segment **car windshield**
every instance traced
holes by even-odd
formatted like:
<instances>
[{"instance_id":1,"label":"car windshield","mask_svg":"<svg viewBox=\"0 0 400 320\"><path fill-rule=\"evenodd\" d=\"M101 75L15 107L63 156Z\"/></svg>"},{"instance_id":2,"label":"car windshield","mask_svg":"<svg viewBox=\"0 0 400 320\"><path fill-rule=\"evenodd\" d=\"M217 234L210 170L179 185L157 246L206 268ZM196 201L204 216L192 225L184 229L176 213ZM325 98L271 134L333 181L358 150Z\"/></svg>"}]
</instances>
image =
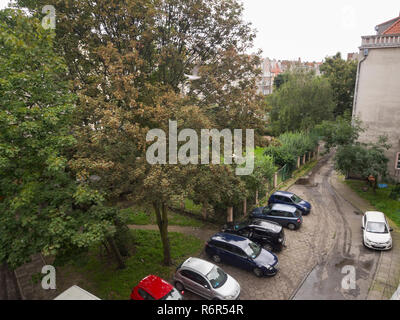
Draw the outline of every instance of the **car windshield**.
<instances>
[{"instance_id":1,"label":"car windshield","mask_svg":"<svg viewBox=\"0 0 400 320\"><path fill-rule=\"evenodd\" d=\"M298 204L303 201L302 200L302 199L295 195L294 194L291 198L291 199L294 203Z\"/></svg>"},{"instance_id":2,"label":"car windshield","mask_svg":"<svg viewBox=\"0 0 400 320\"><path fill-rule=\"evenodd\" d=\"M385 223L377 222L369 222L367 226L367 227L366 231L371 233L375 233L382 234L388 233L388 230Z\"/></svg>"},{"instance_id":3,"label":"car windshield","mask_svg":"<svg viewBox=\"0 0 400 320\"><path fill-rule=\"evenodd\" d=\"M248 244L250 245L244 249L247 256L253 259L257 258L261 252L261 247L255 243L252 242Z\"/></svg>"},{"instance_id":4,"label":"car windshield","mask_svg":"<svg viewBox=\"0 0 400 320\"><path fill-rule=\"evenodd\" d=\"M210 282L213 288L216 289L222 287L225 283L227 279L227 274L222 270L216 266L207 274L207 278Z\"/></svg>"},{"instance_id":5,"label":"car windshield","mask_svg":"<svg viewBox=\"0 0 400 320\"><path fill-rule=\"evenodd\" d=\"M160 299L161 300L182 300L182 297L180 293L174 288L173 288L167 295Z\"/></svg>"}]
</instances>

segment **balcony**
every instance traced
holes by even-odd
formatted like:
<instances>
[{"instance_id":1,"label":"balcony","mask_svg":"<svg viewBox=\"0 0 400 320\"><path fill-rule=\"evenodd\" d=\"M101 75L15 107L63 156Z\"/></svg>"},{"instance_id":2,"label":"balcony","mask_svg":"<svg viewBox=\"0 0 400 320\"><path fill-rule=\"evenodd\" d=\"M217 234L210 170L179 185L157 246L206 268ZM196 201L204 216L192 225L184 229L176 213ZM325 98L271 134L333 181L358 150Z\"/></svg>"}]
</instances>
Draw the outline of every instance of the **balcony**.
<instances>
[{"instance_id":1,"label":"balcony","mask_svg":"<svg viewBox=\"0 0 400 320\"><path fill-rule=\"evenodd\" d=\"M379 48L389 48L400 47L400 34L395 34L393 35L383 35L363 36L362 39L362 44L360 48L360 49Z\"/></svg>"}]
</instances>

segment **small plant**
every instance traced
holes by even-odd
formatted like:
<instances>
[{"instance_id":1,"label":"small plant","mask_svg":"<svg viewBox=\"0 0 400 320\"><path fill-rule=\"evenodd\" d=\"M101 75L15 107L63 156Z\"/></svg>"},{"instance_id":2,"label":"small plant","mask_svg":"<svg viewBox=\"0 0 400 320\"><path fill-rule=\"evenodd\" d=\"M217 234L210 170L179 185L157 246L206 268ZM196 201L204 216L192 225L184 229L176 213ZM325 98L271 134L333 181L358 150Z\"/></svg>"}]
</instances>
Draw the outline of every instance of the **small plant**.
<instances>
[{"instance_id":1,"label":"small plant","mask_svg":"<svg viewBox=\"0 0 400 320\"><path fill-rule=\"evenodd\" d=\"M400 201L400 183L397 183L396 186L394 186L389 197L394 200L396 200Z\"/></svg>"}]
</instances>

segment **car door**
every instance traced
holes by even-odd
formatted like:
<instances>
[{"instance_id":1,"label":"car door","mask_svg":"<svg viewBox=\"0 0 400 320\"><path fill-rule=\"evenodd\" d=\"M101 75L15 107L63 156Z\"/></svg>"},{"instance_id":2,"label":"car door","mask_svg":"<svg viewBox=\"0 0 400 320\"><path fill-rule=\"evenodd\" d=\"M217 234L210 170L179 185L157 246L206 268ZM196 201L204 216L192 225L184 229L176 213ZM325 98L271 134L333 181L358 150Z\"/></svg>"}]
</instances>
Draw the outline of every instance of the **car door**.
<instances>
[{"instance_id":1,"label":"car door","mask_svg":"<svg viewBox=\"0 0 400 320\"><path fill-rule=\"evenodd\" d=\"M200 275L190 270L183 270L182 269L181 274L184 278L184 286L189 290L204 297L205 298L209 298L211 294L210 291L209 284L207 289L205 286L207 282L203 279L206 283L203 282Z\"/></svg>"},{"instance_id":2,"label":"car door","mask_svg":"<svg viewBox=\"0 0 400 320\"><path fill-rule=\"evenodd\" d=\"M195 288L195 291L200 295L208 299L209 299L213 296L212 295L211 287L208 281L201 275L197 273L194 273L194 277L193 284Z\"/></svg>"},{"instance_id":3,"label":"car door","mask_svg":"<svg viewBox=\"0 0 400 320\"><path fill-rule=\"evenodd\" d=\"M282 212L277 210L272 210L268 212L267 219L274 222L278 223L282 225L283 221Z\"/></svg>"},{"instance_id":4,"label":"car door","mask_svg":"<svg viewBox=\"0 0 400 320\"><path fill-rule=\"evenodd\" d=\"M252 241L253 241L259 244L263 245L267 243L271 243L271 234L268 232L264 230L261 230L256 228L256 229L253 230L253 234Z\"/></svg>"},{"instance_id":5,"label":"car door","mask_svg":"<svg viewBox=\"0 0 400 320\"><path fill-rule=\"evenodd\" d=\"M232 246L233 262L234 265L242 269L248 270L252 270L253 268L253 264L252 260L250 260L246 254L241 248L234 246Z\"/></svg>"}]
</instances>

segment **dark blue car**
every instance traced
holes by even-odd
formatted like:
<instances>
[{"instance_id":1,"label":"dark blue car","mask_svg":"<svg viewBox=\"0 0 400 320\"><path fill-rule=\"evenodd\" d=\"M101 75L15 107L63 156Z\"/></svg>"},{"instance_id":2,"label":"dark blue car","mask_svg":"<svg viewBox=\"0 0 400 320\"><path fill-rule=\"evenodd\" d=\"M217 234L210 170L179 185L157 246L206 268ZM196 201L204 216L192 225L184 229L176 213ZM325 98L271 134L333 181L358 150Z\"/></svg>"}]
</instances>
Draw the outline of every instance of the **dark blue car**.
<instances>
[{"instance_id":1,"label":"dark blue car","mask_svg":"<svg viewBox=\"0 0 400 320\"><path fill-rule=\"evenodd\" d=\"M227 263L246 270L254 272L255 275L259 277L265 276L274 276L278 271L278 258L270 252L262 248L257 244L246 238L236 235L225 233L218 233L212 237L206 244L205 251L209 257L211 257L213 261L217 263L222 262Z\"/></svg>"},{"instance_id":2,"label":"dark blue car","mask_svg":"<svg viewBox=\"0 0 400 320\"><path fill-rule=\"evenodd\" d=\"M311 209L311 204L308 202L302 199L296 195L290 192L280 191L273 193L268 202L269 205L276 204L282 204L291 205L295 207L301 211L303 216L304 215L308 215L310 213Z\"/></svg>"}]
</instances>

